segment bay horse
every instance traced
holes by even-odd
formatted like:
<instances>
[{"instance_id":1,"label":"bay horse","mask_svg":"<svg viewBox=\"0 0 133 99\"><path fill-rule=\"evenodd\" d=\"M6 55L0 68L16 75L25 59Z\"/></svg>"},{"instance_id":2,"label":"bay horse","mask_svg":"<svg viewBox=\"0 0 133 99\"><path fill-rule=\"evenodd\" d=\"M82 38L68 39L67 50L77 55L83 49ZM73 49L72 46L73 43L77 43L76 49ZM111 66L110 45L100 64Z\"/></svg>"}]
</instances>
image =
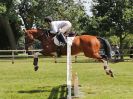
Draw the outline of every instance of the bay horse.
<instances>
[{"instance_id":1,"label":"bay horse","mask_svg":"<svg viewBox=\"0 0 133 99\"><path fill-rule=\"evenodd\" d=\"M111 49L110 45L108 41L104 39L99 37L99 38L95 36L87 35L81 35L79 36L75 36L75 37L72 44L71 50L71 54L74 55L78 54L79 53L83 52L86 57L88 57L96 59L104 63L104 66L103 66L106 73L106 74L111 76L112 77L113 77L113 73L108 64L108 59L111 58ZM53 36L54 38L55 34L50 34L47 30L41 29L28 29L30 30L25 30L26 47L26 48L32 44L34 40L34 39L38 39L41 43L42 47L42 49L41 53L45 56L54 56L57 48L57 45L54 44ZM34 59L34 68L36 72L38 69L38 58L37 54L35 54ZM62 55L67 55L67 48L62 46L60 51ZM100 49L102 46L105 51L105 55L100 55Z\"/></svg>"}]
</instances>

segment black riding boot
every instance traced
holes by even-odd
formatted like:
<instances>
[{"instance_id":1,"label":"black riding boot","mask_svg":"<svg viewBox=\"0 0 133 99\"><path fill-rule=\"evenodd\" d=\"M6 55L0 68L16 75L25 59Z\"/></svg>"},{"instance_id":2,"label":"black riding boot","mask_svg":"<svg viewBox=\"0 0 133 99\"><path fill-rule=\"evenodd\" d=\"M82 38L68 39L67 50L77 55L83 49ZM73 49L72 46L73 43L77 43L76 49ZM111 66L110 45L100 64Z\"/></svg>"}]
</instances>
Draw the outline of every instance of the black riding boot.
<instances>
[{"instance_id":1,"label":"black riding boot","mask_svg":"<svg viewBox=\"0 0 133 99\"><path fill-rule=\"evenodd\" d=\"M58 33L56 36L56 37L59 41L60 42L64 44L68 43L66 41L65 35L64 37L63 33Z\"/></svg>"},{"instance_id":2,"label":"black riding boot","mask_svg":"<svg viewBox=\"0 0 133 99\"><path fill-rule=\"evenodd\" d=\"M61 46L57 46L56 50L57 56L57 57L61 57L62 53L61 52Z\"/></svg>"}]
</instances>

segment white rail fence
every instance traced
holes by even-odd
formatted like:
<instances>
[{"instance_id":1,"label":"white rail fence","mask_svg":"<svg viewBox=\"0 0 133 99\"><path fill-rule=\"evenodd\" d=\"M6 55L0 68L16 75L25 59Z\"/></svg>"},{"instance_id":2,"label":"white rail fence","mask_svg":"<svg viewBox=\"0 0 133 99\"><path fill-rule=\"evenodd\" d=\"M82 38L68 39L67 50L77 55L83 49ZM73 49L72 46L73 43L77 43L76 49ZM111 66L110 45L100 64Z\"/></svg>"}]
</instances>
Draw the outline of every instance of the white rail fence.
<instances>
[{"instance_id":1,"label":"white rail fence","mask_svg":"<svg viewBox=\"0 0 133 99\"><path fill-rule=\"evenodd\" d=\"M28 55L26 52L26 50L0 50L1 56L0 54L0 58L11 58L12 62L13 65L15 58L22 57L27 57L25 58L32 57L34 56L32 55ZM29 51L35 53L33 52L38 52L42 50L40 49L38 50L27 50ZM8 54L7 55L7 53L8 53Z\"/></svg>"},{"instance_id":2,"label":"white rail fence","mask_svg":"<svg viewBox=\"0 0 133 99\"><path fill-rule=\"evenodd\" d=\"M26 52L26 50L0 50L0 54L1 52L0 57L0 61L3 57L4 58L12 60L12 63L14 63L15 58L23 57L28 58L29 57L33 57L33 53L32 55L28 55ZM128 57L131 57L129 56L132 55L133 56L133 54L129 54L131 53L129 52L132 50L133 52L133 49L129 49L124 49L124 52L128 52L129 53L124 53L119 55L119 58L122 54L124 56L124 60L130 60L131 59L132 61L133 58L132 59ZM28 50L30 51L34 53L34 52L38 52L42 50L43 49L40 49L36 50ZM85 56L82 54L78 55L75 57L75 63L78 59L77 58L81 56ZM118 55L116 55L115 54L113 58L116 58L114 57ZM125 57L126 55L127 57Z\"/></svg>"}]
</instances>

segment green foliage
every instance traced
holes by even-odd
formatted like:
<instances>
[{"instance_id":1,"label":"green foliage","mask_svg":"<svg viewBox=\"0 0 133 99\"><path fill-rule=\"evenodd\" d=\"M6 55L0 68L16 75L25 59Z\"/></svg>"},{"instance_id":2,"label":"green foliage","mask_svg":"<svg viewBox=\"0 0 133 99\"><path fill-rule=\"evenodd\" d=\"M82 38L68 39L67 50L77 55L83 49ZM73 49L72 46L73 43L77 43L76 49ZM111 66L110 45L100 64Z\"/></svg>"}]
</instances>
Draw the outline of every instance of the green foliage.
<instances>
[{"instance_id":1,"label":"green foliage","mask_svg":"<svg viewBox=\"0 0 133 99\"><path fill-rule=\"evenodd\" d=\"M110 36L108 39L111 44L114 45L119 45L119 38L116 36Z\"/></svg>"},{"instance_id":2,"label":"green foliage","mask_svg":"<svg viewBox=\"0 0 133 99\"><path fill-rule=\"evenodd\" d=\"M1 36L3 39L0 40L1 45L0 48L3 49L8 49L6 48L10 49L11 45L10 47L10 41L9 43L7 32L6 34L6 30L7 28L5 27L11 27L13 34L15 37L16 42L20 39L18 38L22 36L22 34L20 26L20 21L16 13L15 8L16 7L15 3L11 0L2 0L2 2L0 4L0 8L1 8L5 9L0 16L0 18L1 22L0 20L1 27L0 25L1 32L0 30ZM9 22L9 24L4 24L7 22Z\"/></svg>"},{"instance_id":3,"label":"green foliage","mask_svg":"<svg viewBox=\"0 0 133 99\"><path fill-rule=\"evenodd\" d=\"M133 34L129 34L124 40L123 43L124 41L124 48L126 49L127 48L131 48L129 47L133 46Z\"/></svg>"},{"instance_id":4,"label":"green foliage","mask_svg":"<svg viewBox=\"0 0 133 99\"><path fill-rule=\"evenodd\" d=\"M112 0L114 1L108 0L102 0L104 1L98 0L93 0L94 2L93 9L93 13L95 17L95 18L99 20L98 25L99 23L99 27L96 29L100 32L105 31L103 32L105 36L115 35L115 36L119 37L120 49L124 48L123 47L124 41L129 34L133 33L132 29L133 25L132 23L133 21L133 10L132 1L130 0ZM98 19L100 18L101 20Z\"/></svg>"},{"instance_id":5,"label":"green foliage","mask_svg":"<svg viewBox=\"0 0 133 99\"><path fill-rule=\"evenodd\" d=\"M124 37L125 35L124 33L126 32L131 33L132 29L131 30L132 23L131 23L133 20L133 10L132 10L133 8L131 3L133 3L129 0L115 0L111 1L109 0L105 0L101 2L101 0L97 0L97 4L93 6L93 9L94 15L97 17L95 18L104 17L106 18L102 18L104 19L100 21L100 24L102 24L103 27L103 30L110 31L111 27L112 28L114 33L117 33L114 35L121 36L119 35L124 34ZM104 25L105 23L105 26L103 26Z\"/></svg>"},{"instance_id":6,"label":"green foliage","mask_svg":"<svg viewBox=\"0 0 133 99\"><path fill-rule=\"evenodd\" d=\"M47 16L52 16L54 20L69 20L72 22L73 26L73 31L78 31L78 32L82 30L79 27L80 22L79 24L78 22L79 18L85 14L85 12L82 5L80 3L76 3L72 0L67 0L63 1L53 0L20 0L20 2L17 0L2 0L2 2L0 4L0 13L4 13L4 16L8 17L9 20L13 28L13 32L15 36L17 44L23 45L22 44L23 40L19 39L20 36L23 36L20 26L22 25L21 22L20 18L17 16L19 15L21 16L24 22L26 29L32 28L32 27L34 23L37 27L38 28L46 28L44 24L45 24L43 19ZM17 41L20 40L20 42Z\"/></svg>"},{"instance_id":7,"label":"green foliage","mask_svg":"<svg viewBox=\"0 0 133 99\"><path fill-rule=\"evenodd\" d=\"M86 31L87 34L98 35L98 34L97 30L96 30L99 25L97 21L97 19L96 21L94 17L89 18L91 17L85 16L83 18L82 16L79 20L80 26L82 30Z\"/></svg>"},{"instance_id":8,"label":"green foliage","mask_svg":"<svg viewBox=\"0 0 133 99\"><path fill-rule=\"evenodd\" d=\"M39 0L23 0L19 6L19 10L20 14L22 17L25 23L26 27L27 28L31 28L34 22L37 26L37 27L46 28L44 24L46 24L43 21L44 17L49 16L53 17L54 20L70 20L73 24L73 29L78 31L80 30L79 26L77 22L79 18L83 15L84 15L85 11L84 13L83 7L82 5L77 3L76 5L73 0L67 0L63 1L53 0L52 1L46 0L45 1Z\"/></svg>"},{"instance_id":9,"label":"green foliage","mask_svg":"<svg viewBox=\"0 0 133 99\"><path fill-rule=\"evenodd\" d=\"M127 42L126 39L128 39L128 35L133 33L133 5L132 7L133 3L132 0L93 0L93 9L92 7L93 16L91 18L86 16L80 19L82 29L83 29L89 34L100 36L108 38L112 42L110 43L115 43L120 44L120 48L122 52L124 50L122 50L125 46L125 42ZM131 43L129 44L128 42L127 46L133 45ZM114 38L114 42L113 40Z\"/></svg>"},{"instance_id":10,"label":"green foliage","mask_svg":"<svg viewBox=\"0 0 133 99\"><path fill-rule=\"evenodd\" d=\"M1 2L0 4L0 14L1 14L6 12L6 8Z\"/></svg>"}]
</instances>

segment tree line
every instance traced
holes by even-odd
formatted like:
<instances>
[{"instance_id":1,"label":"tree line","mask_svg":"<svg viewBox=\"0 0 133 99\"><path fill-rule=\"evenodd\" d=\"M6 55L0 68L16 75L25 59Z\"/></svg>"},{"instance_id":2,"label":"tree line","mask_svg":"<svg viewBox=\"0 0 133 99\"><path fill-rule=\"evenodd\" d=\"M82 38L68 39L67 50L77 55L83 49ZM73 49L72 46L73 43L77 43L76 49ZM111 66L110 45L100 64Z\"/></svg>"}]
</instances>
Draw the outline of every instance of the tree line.
<instances>
[{"instance_id":1,"label":"tree line","mask_svg":"<svg viewBox=\"0 0 133 99\"><path fill-rule=\"evenodd\" d=\"M119 44L121 49L128 46L132 46L133 44L133 28L133 1L131 0L92 0L93 2L92 6L91 7L91 11L93 12L93 16L86 15L85 8L83 4L84 3L89 3L87 2L81 2L80 0L75 2L75 0L0 0L0 35L1 33L0 40L0 49L15 49L19 46L20 47L24 46L24 34L22 30L21 31L21 26L24 25L26 29L30 29L34 24L38 28L47 28L45 25L43 18L47 16L52 16L54 20L68 20L72 22L73 26L72 30L80 35L84 32L86 34L104 37L108 39L112 44ZM8 35L14 34L14 38ZM23 20L23 23L20 18L20 16Z\"/></svg>"}]
</instances>

